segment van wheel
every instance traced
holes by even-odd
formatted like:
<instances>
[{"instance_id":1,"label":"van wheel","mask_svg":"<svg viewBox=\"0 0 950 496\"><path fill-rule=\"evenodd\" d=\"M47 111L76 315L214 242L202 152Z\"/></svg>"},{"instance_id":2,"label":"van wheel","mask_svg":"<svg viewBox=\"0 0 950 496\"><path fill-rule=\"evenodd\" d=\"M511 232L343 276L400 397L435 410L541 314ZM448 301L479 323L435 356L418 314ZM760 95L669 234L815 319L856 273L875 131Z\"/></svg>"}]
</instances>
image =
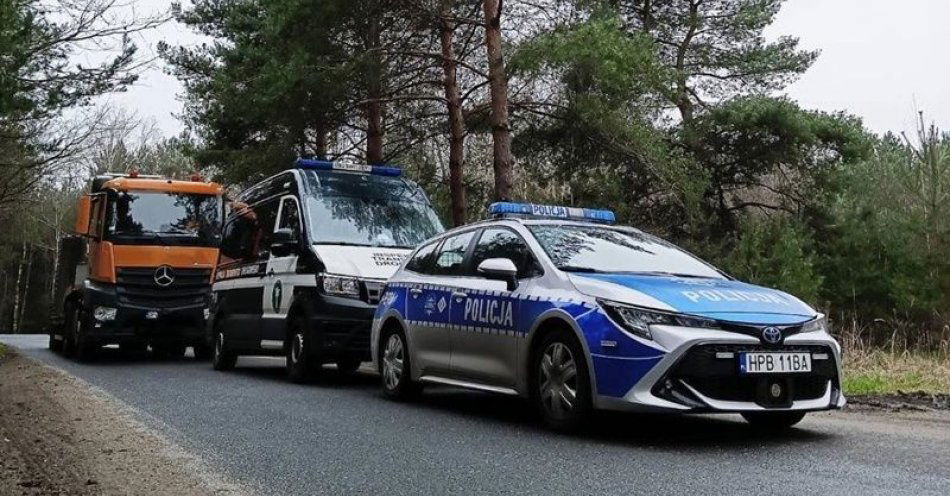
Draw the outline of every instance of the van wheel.
<instances>
[{"instance_id":1,"label":"van wheel","mask_svg":"<svg viewBox=\"0 0 950 496\"><path fill-rule=\"evenodd\" d=\"M214 342L214 346L212 350L212 366L214 370L221 371L226 371L234 368L238 357L234 352L229 350L226 344L223 330L220 329L220 326L216 326Z\"/></svg>"},{"instance_id":2,"label":"van wheel","mask_svg":"<svg viewBox=\"0 0 950 496\"><path fill-rule=\"evenodd\" d=\"M755 428L767 431L781 431L789 428L800 422L805 416L807 412L799 411L781 411L777 412L742 412L741 415L749 424Z\"/></svg>"},{"instance_id":3,"label":"van wheel","mask_svg":"<svg viewBox=\"0 0 950 496\"><path fill-rule=\"evenodd\" d=\"M290 335L291 339L286 348L286 367L288 378L295 383L306 383L316 378L320 373L322 364L315 349L316 345L312 340L314 333L308 332L306 320L298 316L291 322Z\"/></svg>"},{"instance_id":4,"label":"van wheel","mask_svg":"<svg viewBox=\"0 0 950 496\"><path fill-rule=\"evenodd\" d=\"M358 359L354 358L342 358L336 361L337 369L340 373L345 374L352 374L356 372L359 368L362 362Z\"/></svg>"},{"instance_id":5,"label":"van wheel","mask_svg":"<svg viewBox=\"0 0 950 496\"><path fill-rule=\"evenodd\" d=\"M583 351L574 336L567 331L559 329L547 335L542 341L532 363L533 377L532 399L545 424L554 430L563 431L576 430L591 412L591 397L589 375Z\"/></svg>"},{"instance_id":6,"label":"van wheel","mask_svg":"<svg viewBox=\"0 0 950 496\"><path fill-rule=\"evenodd\" d=\"M378 365L384 394L389 398L402 401L412 399L418 396L422 390L421 384L412 381L410 369L411 359L405 336L401 330L395 329L389 331L383 336Z\"/></svg>"}]
</instances>

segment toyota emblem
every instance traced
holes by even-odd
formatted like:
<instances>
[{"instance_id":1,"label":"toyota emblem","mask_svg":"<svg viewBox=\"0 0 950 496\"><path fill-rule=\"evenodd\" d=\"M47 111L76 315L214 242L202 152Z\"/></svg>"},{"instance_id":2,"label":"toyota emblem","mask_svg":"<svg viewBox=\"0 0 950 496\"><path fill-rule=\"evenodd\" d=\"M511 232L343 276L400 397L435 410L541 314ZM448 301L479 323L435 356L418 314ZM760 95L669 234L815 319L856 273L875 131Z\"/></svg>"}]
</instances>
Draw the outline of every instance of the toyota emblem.
<instances>
[{"instance_id":1,"label":"toyota emblem","mask_svg":"<svg viewBox=\"0 0 950 496\"><path fill-rule=\"evenodd\" d=\"M779 344L782 340L782 333L780 329L776 327L765 327L762 331L762 340L767 343L772 344Z\"/></svg>"},{"instance_id":2,"label":"toyota emblem","mask_svg":"<svg viewBox=\"0 0 950 496\"><path fill-rule=\"evenodd\" d=\"M154 280L157 285L161 287L168 287L174 282L175 278L175 274L173 269L167 265L163 265L157 269L154 274Z\"/></svg>"}]
</instances>

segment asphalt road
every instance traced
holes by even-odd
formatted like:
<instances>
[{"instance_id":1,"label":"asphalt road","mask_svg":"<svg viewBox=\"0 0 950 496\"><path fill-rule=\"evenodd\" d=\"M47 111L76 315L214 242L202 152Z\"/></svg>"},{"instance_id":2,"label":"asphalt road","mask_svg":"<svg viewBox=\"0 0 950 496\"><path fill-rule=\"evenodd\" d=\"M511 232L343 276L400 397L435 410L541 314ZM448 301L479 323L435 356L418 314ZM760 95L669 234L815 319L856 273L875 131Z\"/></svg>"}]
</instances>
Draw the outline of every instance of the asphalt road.
<instances>
[{"instance_id":1,"label":"asphalt road","mask_svg":"<svg viewBox=\"0 0 950 496\"><path fill-rule=\"evenodd\" d=\"M301 386L285 382L281 359L241 359L235 372L214 372L209 364L194 361L162 362L124 357L113 351L91 365L68 361L46 350L46 336L0 336L4 343L101 388L141 412L143 420L221 472L266 494L485 494L862 494L950 494L950 416L855 413L813 413L796 429L775 438L754 433L736 416L684 416L600 415L590 432L572 437L546 432L535 423L526 404L516 399L450 388L429 388L418 403L398 404L381 397L375 376L365 372L346 379L331 372L317 384Z\"/></svg>"}]
</instances>

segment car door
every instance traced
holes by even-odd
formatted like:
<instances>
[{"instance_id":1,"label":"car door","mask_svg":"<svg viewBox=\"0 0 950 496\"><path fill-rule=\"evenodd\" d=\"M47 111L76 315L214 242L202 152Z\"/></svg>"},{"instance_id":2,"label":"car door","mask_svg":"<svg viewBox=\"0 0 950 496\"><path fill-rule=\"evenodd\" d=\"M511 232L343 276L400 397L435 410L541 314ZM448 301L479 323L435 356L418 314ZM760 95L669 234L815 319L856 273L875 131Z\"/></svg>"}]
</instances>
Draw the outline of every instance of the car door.
<instances>
[{"instance_id":1,"label":"car door","mask_svg":"<svg viewBox=\"0 0 950 496\"><path fill-rule=\"evenodd\" d=\"M422 376L429 374L443 376L449 375L451 366L450 329L449 317L451 312L452 292L451 284L455 274L460 273L468 248L474 237L474 231L466 231L446 238L433 249L432 260L425 268L425 274L410 285L409 292L408 317L412 334L410 341L414 351L413 355Z\"/></svg>"},{"instance_id":2,"label":"car door","mask_svg":"<svg viewBox=\"0 0 950 496\"><path fill-rule=\"evenodd\" d=\"M261 348L283 348L286 326L286 319L294 289L297 276L298 251L293 251L281 257L273 253L268 253L266 273L262 295ZM286 195L280 199L276 223L272 232L278 229L290 229L298 243L301 238L302 229L299 200L293 195Z\"/></svg>"},{"instance_id":3,"label":"car door","mask_svg":"<svg viewBox=\"0 0 950 496\"><path fill-rule=\"evenodd\" d=\"M263 232L268 229L261 224L266 222L267 214L265 209L236 202L231 206L235 211L225 227L219 261L216 271L214 289L217 300L216 310L220 312L221 327L226 336L226 340L238 349L254 349L260 344L260 323L263 310L261 306L263 278L265 274L266 262L259 248Z\"/></svg>"},{"instance_id":4,"label":"car door","mask_svg":"<svg viewBox=\"0 0 950 496\"><path fill-rule=\"evenodd\" d=\"M496 386L511 387L515 385L518 375L518 359L525 323L519 322L520 308L523 298L531 288L530 279L540 275L540 269L523 239L512 230L504 227L489 227L481 231L467 263L465 276L458 279L453 293L452 318L453 327L450 337L450 346L452 350L452 372L455 377ZM506 282L486 279L477 273L477 265L488 258L507 258L512 260L519 269L519 286L513 291L509 291Z\"/></svg>"}]
</instances>

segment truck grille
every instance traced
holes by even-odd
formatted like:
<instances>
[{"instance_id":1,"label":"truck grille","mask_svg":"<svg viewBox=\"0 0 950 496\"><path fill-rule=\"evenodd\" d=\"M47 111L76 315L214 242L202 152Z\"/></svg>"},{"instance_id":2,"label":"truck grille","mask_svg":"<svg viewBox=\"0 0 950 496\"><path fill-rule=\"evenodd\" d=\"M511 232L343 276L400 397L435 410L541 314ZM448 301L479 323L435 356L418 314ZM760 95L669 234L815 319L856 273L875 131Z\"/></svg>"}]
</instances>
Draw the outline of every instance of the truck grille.
<instances>
[{"instance_id":1,"label":"truck grille","mask_svg":"<svg viewBox=\"0 0 950 496\"><path fill-rule=\"evenodd\" d=\"M150 308L169 308L200 305L204 304L210 292L210 269L195 269L173 268L173 280L168 286L161 286L156 282L155 277L158 267L144 268L117 268L116 290L119 302L127 305Z\"/></svg>"}]
</instances>

